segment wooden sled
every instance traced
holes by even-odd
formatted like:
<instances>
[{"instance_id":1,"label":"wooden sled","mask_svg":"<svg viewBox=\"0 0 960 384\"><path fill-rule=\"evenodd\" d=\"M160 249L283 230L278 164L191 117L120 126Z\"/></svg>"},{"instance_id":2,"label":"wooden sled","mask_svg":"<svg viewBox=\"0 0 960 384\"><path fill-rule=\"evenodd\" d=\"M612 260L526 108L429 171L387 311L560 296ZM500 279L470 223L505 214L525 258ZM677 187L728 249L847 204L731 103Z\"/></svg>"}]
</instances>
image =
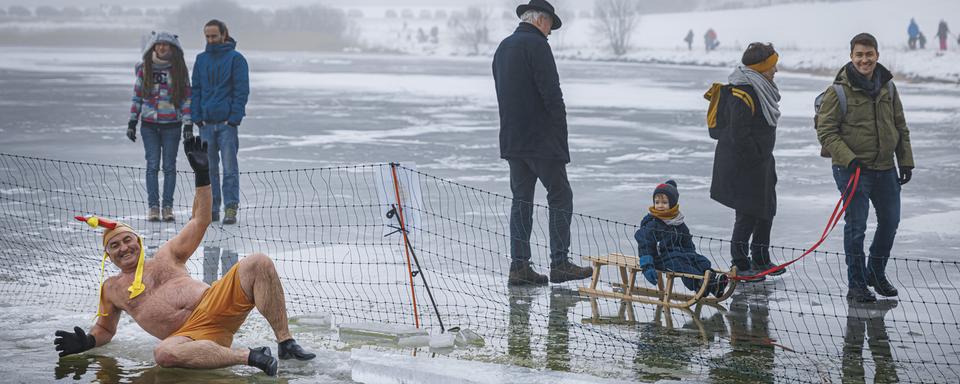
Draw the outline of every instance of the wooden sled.
<instances>
[{"instance_id":1,"label":"wooden sled","mask_svg":"<svg viewBox=\"0 0 960 384\"><path fill-rule=\"evenodd\" d=\"M591 316L581 319L581 324L602 325L635 325L640 324L636 316L632 301L621 301L618 308L616 315L602 315L599 307L598 298L594 297L589 298L591 309ZM687 308L674 308L687 315L692 320L692 324L703 342L708 342L709 340L705 326L701 317L701 310L704 303L698 303L693 309ZM666 307L658 305L652 322L668 329L676 329L673 319L673 308ZM722 313L726 313L726 308L715 303L710 305L717 308Z\"/></svg>"},{"instance_id":2,"label":"wooden sled","mask_svg":"<svg viewBox=\"0 0 960 384\"><path fill-rule=\"evenodd\" d=\"M693 294L677 293L673 292L675 278L691 278L707 282L714 272L708 270L702 275L697 275L664 271L658 271L658 287L655 289L636 286L636 277L638 272L642 272L639 266L639 258L634 256L628 256L618 253L613 253L606 256L587 256L583 258L593 264L593 275L589 287L580 287L579 292L587 296L612 298L673 308L689 308L696 304L716 304L729 298L733 293L737 285L738 280L732 278L736 276L736 267L725 273L730 278L725 292L719 297L707 297L706 290L708 284L702 284L699 290ZM618 268L621 282L611 284L622 291L606 291L597 288L603 266L613 266Z\"/></svg>"}]
</instances>

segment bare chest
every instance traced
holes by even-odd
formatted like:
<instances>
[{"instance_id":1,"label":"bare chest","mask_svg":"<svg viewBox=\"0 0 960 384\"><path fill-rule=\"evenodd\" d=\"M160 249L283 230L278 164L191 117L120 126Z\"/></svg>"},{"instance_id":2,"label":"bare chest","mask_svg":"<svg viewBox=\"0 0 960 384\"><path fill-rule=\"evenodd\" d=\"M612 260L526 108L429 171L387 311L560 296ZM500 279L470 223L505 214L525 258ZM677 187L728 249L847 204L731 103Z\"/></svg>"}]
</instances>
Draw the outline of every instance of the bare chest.
<instances>
[{"instance_id":1,"label":"bare chest","mask_svg":"<svg viewBox=\"0 0 960 384\"><path fill-rule=\"evenodd\" d=\"M203 282L192 279L183 267L156 263L152 264L147 263L144 267L143 282L146 288L141 294L134 298L130 298L127 289L131 285L132 279L120 281L111 287L113 297L122 299L115 301L118 308L127 313L147 332L159 338L165 338L182 326L199 302L204 292L209 286Z\"/></svg>"}]
</instances>

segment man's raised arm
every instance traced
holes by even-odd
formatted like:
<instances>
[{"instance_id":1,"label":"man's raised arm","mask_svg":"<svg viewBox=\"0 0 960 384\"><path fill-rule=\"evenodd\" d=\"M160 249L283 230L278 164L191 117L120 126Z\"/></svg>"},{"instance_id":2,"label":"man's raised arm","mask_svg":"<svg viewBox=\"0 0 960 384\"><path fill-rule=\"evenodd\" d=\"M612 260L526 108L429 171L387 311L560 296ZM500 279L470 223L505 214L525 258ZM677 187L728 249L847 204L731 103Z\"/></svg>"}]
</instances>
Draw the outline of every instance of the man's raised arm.
<instances>
[{"instance_id":1,"label":"man's raised arm","mask_svg":"<svg viewBox=\"0 0 960 384\"><path fill-rule=\"evenodd\" d=\"M184 140L184 152L195 175L196 192L190 221L186 224L179 234L167 242L164 246L170 252L158 252L158 256L168 254L175 258L177 262L184 263L192 255L202 242L206 230L212 220L212 192L210 184L207 144L201 140L199 136Z\"/></svg>"}]
</instances>

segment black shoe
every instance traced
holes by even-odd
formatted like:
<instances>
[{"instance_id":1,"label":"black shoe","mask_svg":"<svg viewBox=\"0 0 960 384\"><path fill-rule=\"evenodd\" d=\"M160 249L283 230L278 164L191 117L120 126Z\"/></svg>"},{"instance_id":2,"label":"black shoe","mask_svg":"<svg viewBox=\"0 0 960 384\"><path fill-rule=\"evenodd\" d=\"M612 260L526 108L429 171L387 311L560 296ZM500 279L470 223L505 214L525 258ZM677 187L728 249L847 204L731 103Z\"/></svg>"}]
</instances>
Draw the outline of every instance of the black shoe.
<instances>
[{"instance_id":1,"label":"black shoe","mask_svg":"<svg viewBox=\"0 0 960 384\"><path fill-rule=\"evenodd\" d=\"M555 283L561 283L567 281L584 279L592 277L593 273L593 267L581 267L567 261L551 267L550 278L550 282Z\"/></svg>"},{"instance_id":2,"label":"black shoe","mask_svg":"<svg viewBox=\"0 0 960 384\"><path fill-rule=\"evenodd\" d=\"M212 222L216 222L220 220L219 212L212 212Z\"/></svg>"},{"instance_id":3,"label":"black shoe","mask_svg":"<svg viewBox=\"0 0 960 384\"><path fill-rule=\"evenodd\" d=\"M888 297L894 297L898 295L897 289L884 277L877 278L873 277L868 277L866 281L868 286L873 287L876 293L881 296Z\"/></svg>"},{"instance_id":4,"label":"black shoe","mask_svg":"<svg viewBox=\"0 0 960 384\"><path fill-rule=\"evenodd\" d=\"M286 360L292 358L303 361L312 359L316 357L316 355L305 351L294 339L290 339L278 344L278 355L280 359Z\"/></svg>"},{"instance_id":5,"label":"black shoe","mask_svg":"<svg viewBox=\"0 0 960 384\"><path fill-rule=\"evenodd\" d=\"M746 277L753 276L763 271L759 270L750 268L746 268L742 269L738 266L736 272L737 276L740 280L744 282L760 282L765 281L766 276L760 276L748 278L743 278Z\"/></svg>"},{"instance_id":6,"label":"black shoe","mask_svg":"<svg viewBox=\"0 0 960 384\"><path fill-rule=\"evenodd\" d=\"M849 287L846 297L850 300L860 303L871 303L877 301L876 297L865 287Z\"/></svg>"},{"instance_id":7,"label":"black shoe","mask_svg":"<svg viewBox=\"0 0 960 384\"><path fill-rule=\"evenodd\" d=\"M757 273L769 270L778 266L778 265L771 262L768 262L764 264L752 264L752 269L758 272ZM786 272L786 268L784 268L768 273L769 276L778 276L783 274Z\"/></svg>"},{"instance_id":8,"label":"black shoe","mask_svg":"<svg viewBox=\"0 0 960 384\"><path fill-rule=\"evenodd\" d=\"M251 348L248 357L247 365L256 367L264 371L269 376L276 376L278 371L278 360L274 357L272 355L269 347L260 347L258 348Z\"/></svg>"},{"instance_id":9,"label":"black shoe","mask_svg":"<svg viewBox=\"0 0 960 384\"><path fill-rule=\"evenodd\" d=\"M528 263L521 266L511 266L508 281L508 285L516 286L523 285L544 285L548 284L548 279L546 275L536 273Z\"/></svg>"}]
</instances>

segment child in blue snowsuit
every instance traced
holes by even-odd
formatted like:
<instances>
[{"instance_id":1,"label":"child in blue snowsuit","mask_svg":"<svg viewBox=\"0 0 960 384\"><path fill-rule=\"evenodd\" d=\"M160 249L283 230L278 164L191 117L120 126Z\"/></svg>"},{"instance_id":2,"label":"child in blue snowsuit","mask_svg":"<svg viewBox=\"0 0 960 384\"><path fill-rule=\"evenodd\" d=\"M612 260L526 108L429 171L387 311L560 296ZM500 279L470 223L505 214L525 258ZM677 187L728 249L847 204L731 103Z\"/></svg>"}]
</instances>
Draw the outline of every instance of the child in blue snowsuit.
<instances>
[{"instance_id":1,"label":"child in blue snowsuit","mask_svg":"<svg viewBox=\"0 0 960 384\"><path fill-rule=\"evenodd\" d=\"M649 208L649 212L643 219L635 235L639 248L639 263L645 277L651 284L657 285L657 270L701 275L711 268L711 262L705 257L697 253L689 230L679 209L679 194L675 180L670 180L657 186L653 194L653 205ZM722 274L713 274L706 292L719 297L725 289L728 281L727 276ZM692 291L699 291L702 280L687 278L681 278L684 285Z\"/></svg>"}]
</instances>

